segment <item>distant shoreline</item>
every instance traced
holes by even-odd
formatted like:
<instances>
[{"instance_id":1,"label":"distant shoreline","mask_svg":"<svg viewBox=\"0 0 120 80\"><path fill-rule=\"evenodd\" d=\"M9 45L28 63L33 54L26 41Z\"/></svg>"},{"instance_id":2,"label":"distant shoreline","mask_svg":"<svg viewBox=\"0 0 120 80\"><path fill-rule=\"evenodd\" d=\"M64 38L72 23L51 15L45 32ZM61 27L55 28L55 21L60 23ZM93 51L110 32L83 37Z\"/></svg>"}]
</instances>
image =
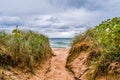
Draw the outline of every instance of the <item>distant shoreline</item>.
<instances>
[{"instance_id":1,"label":"distant shoreline","mask_svg":"<svg viewBox=\"0 0 120 80\"><path fill-rule=\"evenodd\" d=\"M73 39L69 38L51 38L49 39L51 48L70 48L71 46L71 40Z\"/></svg>"},{"instance_id":2,"label":"distant shoreline","mask_svg":"<svg viewBox=\"0 0 120 80\"><path fill-rule=\"evenodd\" d=\"M70 48L72 47L70 47L50 47L53 48L67 48L65 49Z\"/></svg>"},{"instance_id":3,"label":"distant shoreline","mask_svg":"<svg viewBox=\"0 0 120 80\"><path fill-rule=\"evenodd\" d=\"M62 47L60 48L52 48L53 52L55 50L63 50L63 51L67 49L68 50L71 48Z\"/></svg>"}]
</instances>

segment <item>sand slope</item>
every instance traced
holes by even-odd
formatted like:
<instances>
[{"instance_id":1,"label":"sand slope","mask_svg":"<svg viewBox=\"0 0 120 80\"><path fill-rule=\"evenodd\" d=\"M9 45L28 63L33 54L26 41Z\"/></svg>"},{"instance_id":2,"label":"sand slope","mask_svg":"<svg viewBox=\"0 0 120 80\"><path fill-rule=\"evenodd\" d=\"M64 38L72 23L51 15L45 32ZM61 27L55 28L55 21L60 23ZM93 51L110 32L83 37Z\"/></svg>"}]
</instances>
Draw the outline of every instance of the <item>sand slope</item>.
<instances>
[{"instance_id":1,"label":"sand slope","mask_svg":"<svg viewBox=\"0 0 120 80\"><path fill-rule=\"evenodd\" d=\"M85 76L87 71L88 71L89 68L88 67L85 63L86 60L88 55L86 52L81 52L77 58L68 65L67 66L70 72L71 71L72 72L76 80L87 80L86 76Z\"/></svg>"},{"instance_id":2,"label":"sand slope","mask_svg":"<svg viewBox=\"0 0 120 80\"><path fill-rule=\"evenodd\" d=\"M14 68L15 69L6 70L2 70L3 73L6 79L7 80L75 80L73 74L65 68L66 60L68 54L68 50L70 49L62 48L54 48L53 50L55 55L57 56L54 56L50 59L44 63L43 62L43 66L38 68L36 71L36 73L37 74L33 75L29 73L24 71L24 72L21 71Z\"/></svg>"}]
</instances>

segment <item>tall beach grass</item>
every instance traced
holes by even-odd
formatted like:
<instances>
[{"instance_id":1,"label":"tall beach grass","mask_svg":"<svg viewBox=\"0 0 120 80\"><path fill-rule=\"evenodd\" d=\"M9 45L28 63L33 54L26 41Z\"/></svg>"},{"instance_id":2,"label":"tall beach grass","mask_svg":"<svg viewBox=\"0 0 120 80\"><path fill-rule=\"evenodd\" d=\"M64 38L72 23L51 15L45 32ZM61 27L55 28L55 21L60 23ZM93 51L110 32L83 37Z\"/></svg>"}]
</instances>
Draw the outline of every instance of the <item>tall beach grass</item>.
<instances>
[{"instance_id":1,"label":"tall beach grass","mask_svg":"<svg viewBox=\"0 0 120 80\"><path fill-rule=\"evenodd\" d=\"M16 67L27 68L32 72L34 72L36 67L38 66L44 61L52 56L52 50L51 50L48 37L44 36L46 35L41 34L31 31L21 31L17 29L19 28L17 28L13 30L12 34L9 34L4 31L0 31L0 65L3 66L9 66Z\"/></svg>"}]
</instances>

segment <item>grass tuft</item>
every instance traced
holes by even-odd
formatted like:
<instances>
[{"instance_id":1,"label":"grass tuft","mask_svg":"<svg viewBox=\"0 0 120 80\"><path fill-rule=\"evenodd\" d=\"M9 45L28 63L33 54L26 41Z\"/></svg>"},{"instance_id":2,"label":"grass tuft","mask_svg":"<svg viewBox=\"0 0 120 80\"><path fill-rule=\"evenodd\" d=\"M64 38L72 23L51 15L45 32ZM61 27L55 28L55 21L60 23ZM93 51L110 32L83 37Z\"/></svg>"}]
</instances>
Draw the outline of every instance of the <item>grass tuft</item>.
<instances>
[{"instance_id":1,"label":"grass tuft","mask_svg":"<svg viewBox=\"0 0 120 80\"><path fill-rule=\"evenodd\" d=\"M42 34L37 33L32 31L21 31L17 29L19 28L17 28L13 30L12 34L9 34L4 31L1 31L0 34L0 65L3 66L9 65L14 67L18 67L16 66L23 68L27 67L32 72L34 72L35 68L41 64L39 63L43 63L42 62L50 57L51 57L52 53L52 51L50 47L49 40L47 37Z\"/></svg>"}]
</instances>

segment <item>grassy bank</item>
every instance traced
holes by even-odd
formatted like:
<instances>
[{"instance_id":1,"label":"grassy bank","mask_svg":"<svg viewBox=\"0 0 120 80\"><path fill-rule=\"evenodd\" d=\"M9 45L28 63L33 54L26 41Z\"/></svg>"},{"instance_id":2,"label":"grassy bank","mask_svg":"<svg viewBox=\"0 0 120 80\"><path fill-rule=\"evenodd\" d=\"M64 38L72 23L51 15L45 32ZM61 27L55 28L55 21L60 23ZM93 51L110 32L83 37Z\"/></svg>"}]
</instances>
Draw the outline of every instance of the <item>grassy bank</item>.
<instances>
[{"instance_id":1,"label":"grassy bank","mask_svg":"<svg viewBox=\"0 0 120 80\"><path fill-rule=\"evenodd\" d=\"M120 79L120 19L119 17L115 17L117 18L109 19L103 22L94 28L88 30L82 34L75 36L73 40L72 47L69 52L69 54L67 60L66 66L68 67L68 65L78 57L81 52L86 51L88 55L86 60L85 62L89 67L89 69L86 75L86 76L88 79L89 80L98 80L102 78L104 78L106 80L118 80L119 77Z\"/></svg>"},{"instance_id":2,"label":"grassy bank","mask_svg":"<svg viewBox=\"0 0 120 80\"><path fill-rule=\"evenodd\" d=\"M18 67L23 69L27 69L31 72L34 73L34 72L36 68L37 67L44 61L50 57L51 57L52 53L52 51L50 47L49 40L47 37L42 34L37 33L32 31L21 31L17 29L19 28L17 28L13 30L12 34L9 34L4 31L0 31L0 66L5 67L11 66L12 67Z\"/></svg>"}]
</instances>

